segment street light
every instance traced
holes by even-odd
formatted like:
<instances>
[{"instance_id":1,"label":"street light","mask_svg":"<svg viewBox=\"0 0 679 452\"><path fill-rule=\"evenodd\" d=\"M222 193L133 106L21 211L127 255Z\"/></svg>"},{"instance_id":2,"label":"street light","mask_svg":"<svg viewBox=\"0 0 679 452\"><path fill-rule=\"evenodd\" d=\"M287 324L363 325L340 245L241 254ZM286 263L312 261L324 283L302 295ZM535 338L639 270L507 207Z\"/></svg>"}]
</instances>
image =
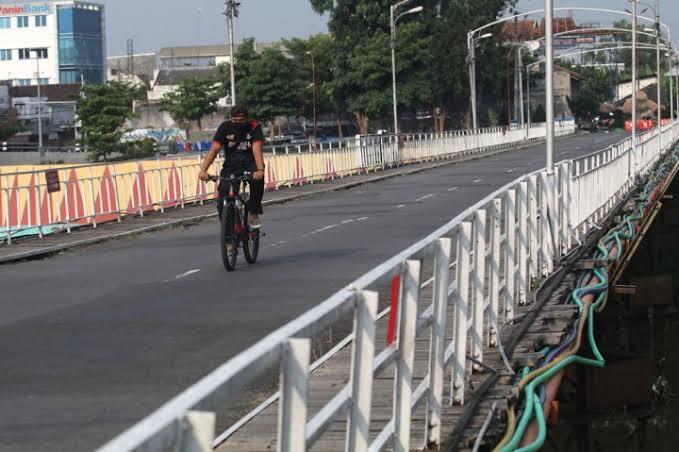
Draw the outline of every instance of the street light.
<instances>
[{"instance_id":1,"label":"street light","mask_svg":"<svg viewBox=\"0 0 679 452\"><path fill-rule=\"evenodd\" d=\"M396 84L396 57L395 53L396 45L396 24L400 18L410 14L420 13L424 8L421 6L416 7L402 13L399 16L395 17L395 12L399 7L411 2L413 0L403 0L400 2L390 6L390 21L391 35L390 44L391 48L392 70L393 105L394 127L394 134L398 135L399 131L398 122L397 95Z\"/></svg>"},{"instance_id":2,"label":"street light","mask_svg":"<svg viewBox=\"0 0 679 452\"><path fill-rule=\"evenodd\" d=\"M233 19L234 17L239 18L239 8L241 3L235 0L225 0L225 10L222 14L226 16L229 37L230 59L230 72L231 94L231 107L235 106L236 102L235 73L235 59L234 36Z\"/></svg>"},{"instance_id":3,"label":"street light","mask_svg":"<svg viewBox=\"0 0 679 452\"><path fill-rule=\"evenodd\" d=\"M316 77L316 73L315 56L313 52L307 50L306 54L310 55L312 64L312 82L313 104L313 149L316 150L317 146L317 94Z\"/></svg>"},{"instance_id":4,"label":"street light","mask_svg":"<svg viewBox=\"0 0 679 452\"><path fill-rule=\"evenodd\" d=\"M472 123L473 129L478 129L478 122L476 94L476 77L475 54L476 45L478 41L492 37L493 33L485 33L477 38L473 37L476 31L472 31L468 33L468 63L469 69L470 93L470 101L472 112Z\"/></svg>"}]
</instances>

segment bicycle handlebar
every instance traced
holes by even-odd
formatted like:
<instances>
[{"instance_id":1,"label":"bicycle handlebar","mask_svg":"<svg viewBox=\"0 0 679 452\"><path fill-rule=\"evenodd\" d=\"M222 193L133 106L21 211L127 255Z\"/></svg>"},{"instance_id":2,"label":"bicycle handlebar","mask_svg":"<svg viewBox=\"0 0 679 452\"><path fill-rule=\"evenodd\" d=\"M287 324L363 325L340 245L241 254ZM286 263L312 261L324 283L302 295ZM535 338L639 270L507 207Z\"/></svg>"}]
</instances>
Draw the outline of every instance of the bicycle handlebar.
<instances>
[{"instance_id":1,"label":"bicycle handlebar","mask_svg":"<svg viewBox=\"0 0 679 452\"><path fill-rule=\"evenodd\" d=\"M236 177L234 174L230 175L230 177L215 176L209 175L208 177L208 181L214 182L218 182L223 180L244 181L248 181L252 179L252 173L250 172L243 172L241 176Z\"/></svg>"}]
</instances>

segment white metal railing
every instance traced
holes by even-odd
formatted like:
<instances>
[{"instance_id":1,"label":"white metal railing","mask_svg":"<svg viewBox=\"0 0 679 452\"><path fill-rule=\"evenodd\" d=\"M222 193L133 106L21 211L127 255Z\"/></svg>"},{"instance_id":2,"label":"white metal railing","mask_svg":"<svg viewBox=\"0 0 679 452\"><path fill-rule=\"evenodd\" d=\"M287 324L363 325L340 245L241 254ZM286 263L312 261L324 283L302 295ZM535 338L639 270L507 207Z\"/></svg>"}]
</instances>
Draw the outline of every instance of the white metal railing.
<instances>
[{"instance_id":1,"label":"white metal railing","mask_svg":"<svg viewBox=\"0 0 679 452\"><path fill-rule=\"evenodd\" d=\"M409 451L412 427L425 428L425 437L430 443L441 444L440 422L444 400L444 374L451 373L451 387L445 401L463 405L467 375L475 370L472 361L483 362L483 346L498 346L499 326L514 316L515 307L527 303L530 283L552 272L555 260L569 250L576 233L582 235L598 219L603 217L632 187L628 173L619 164L632 156L630 139L585 157L558 163L552 176L544 170L521 176L468 209L424 239L364 275L300 317L277 330L219 368L99 450L103 452L181 450L184 443L203 444L198 450L211 450L215 440L215 410L223 410L230 397L271 369L281 369L278 432L278 451L300 451L309 449L338 418L347 419L346 446L349 451L382 451L391 444L396 451ZM307 402L310 339L351 314L354 319L350 381L309 420ZM397 342L379 351L374 341L379 293L374 290L398 275L400 282ZM390 366L395 366L392 420L379 426L380 434L371 442L372 380ZM414 364L416 337L429 337L429 360L425 378L416 382ZM638 138L648 165L636 165L638 176L662 156L650 133ZM411 412L426 403L427 425L411 425ZM419 306L422 287L433 284L433 301L430 306ZM677 139L678 122L666 131L663 152ZM433 268L431 278L424 282L423 268ZM595 200L581 208L587 193ZM553 211L548 208L551 193L555 199ZM448 325L449 311L453 314L453 325Z\"/></svg>"},{"instance_id":2,"label":"white metal railing","mask_svg":"<svg viewBox=\"0 0 679 452\"><path fill-rule=\"evenodd\" d=\"M42 235L64 229L70 233L73 227L88 225L96 226L106 221L119 221L126 215L143 215L147 212L201 203L216 196L214 186L198 182L197 176L202 162L200 154L167 159L92 165L56 166L59 177L59 191L49 192L44 168L27 167L24 171L12 172L0 171L0 238L11 244L13 235ZM386 168L398 165L484 152L535 141L544 137L544 125L536 124L531 128L515 128L505 131L499 128L437 134L402 135L400 144L392 135L358 136L354 145L305 153L281 153L266 156L267 171L265 177L266 188L271 191L282 187L332 179ZM573 133L576 127L572 121L561 124L556 130L561 134ZM213 167L216 172L221 163L218 159Z\"/></svg>"}]
</instances>

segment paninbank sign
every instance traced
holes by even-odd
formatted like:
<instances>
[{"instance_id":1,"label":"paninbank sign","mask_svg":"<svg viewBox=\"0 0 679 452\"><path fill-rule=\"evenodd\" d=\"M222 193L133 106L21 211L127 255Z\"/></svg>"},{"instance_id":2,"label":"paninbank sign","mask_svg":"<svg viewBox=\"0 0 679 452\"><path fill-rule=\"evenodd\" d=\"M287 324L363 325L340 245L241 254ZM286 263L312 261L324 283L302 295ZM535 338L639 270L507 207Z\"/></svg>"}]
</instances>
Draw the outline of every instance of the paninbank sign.
<instances>
[{"instance_id":1,"label":"paninbank sign","mask_svg":"<svg viewBox=\"0 0 679 452\"><path fill-rule=\"evenodd\" d=\"M48 3L28 3L24 4L12 4L6 5L0 4L0 16L30 15L50 14L52 11L52 6Z\"/></svg>"}]
</instances>

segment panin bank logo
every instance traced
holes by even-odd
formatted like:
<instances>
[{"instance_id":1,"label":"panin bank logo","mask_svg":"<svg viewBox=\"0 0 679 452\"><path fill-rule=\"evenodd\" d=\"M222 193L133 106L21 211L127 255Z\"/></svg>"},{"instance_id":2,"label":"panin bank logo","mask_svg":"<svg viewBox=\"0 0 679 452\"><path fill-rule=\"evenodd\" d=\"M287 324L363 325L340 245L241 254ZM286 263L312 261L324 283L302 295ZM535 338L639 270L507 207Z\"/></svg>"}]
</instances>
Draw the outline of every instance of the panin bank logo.
<instances>
[{"instance_id":1,"label":"panin bank logo","mask_svg":"<svg viewBox=\"0 0 679 452\"><path fill-rule=\"evenodd\" d=\"M27 3L22 5L19 4L15 5L0 5L0 16L23 15L49 14L52 12L52 8L50 4L45 3L41 3L35 4Z\"/></svg>"}]
</instances>

